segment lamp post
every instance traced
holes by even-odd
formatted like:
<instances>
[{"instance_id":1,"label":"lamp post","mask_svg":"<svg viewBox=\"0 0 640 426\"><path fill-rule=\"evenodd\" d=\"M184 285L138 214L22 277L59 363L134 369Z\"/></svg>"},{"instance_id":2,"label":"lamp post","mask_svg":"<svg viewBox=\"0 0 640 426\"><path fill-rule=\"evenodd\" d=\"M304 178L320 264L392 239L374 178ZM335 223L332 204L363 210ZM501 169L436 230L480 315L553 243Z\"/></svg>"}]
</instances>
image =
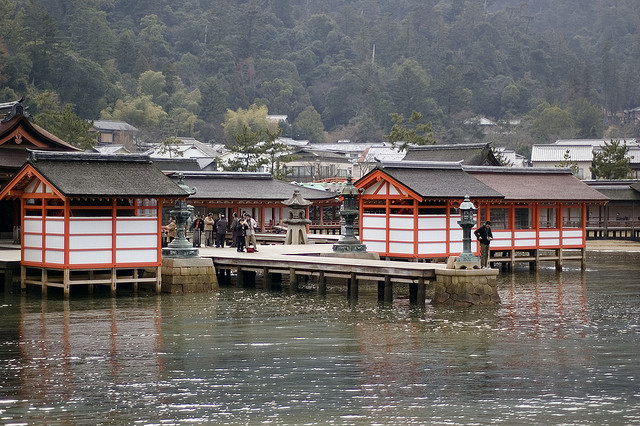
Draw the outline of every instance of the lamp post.
<instances>
[{"instance_id":1,"label":"lamp post","mask_svg":"<svg viewBox=\"0 0 640 426\"><path fill-rule=\"evenodd\" d=\"M474 214L477 209L470 200L469 195L465 195L464 201L460 205L459 210L462 218L457 223L463 228L463 250L456 260L456 263L473 264L477 263L479 259L471 252L471 228L477 223L474 218ZM470 265L464 265L468 267ZM473 265L472 267L477 265Z\"/></svg>"},{"instance_id":2,"label":"lamp post","mask_svg":"<svg viewBox=\"0 0 640 426\"><path fill-rule=\"evenodd\" d=\"M198 249L193 247L191 243L186 239L185 230L189 219L193 213L189 207L185 198L183 199L177 199L174 204L174 210L170 210L170 215L176 219L176 238L166 247L162 249L162 257L197 257L199 253ZM188 196L192 195L196 193L196 188L190 189L184 182L182 172L179 177L178 185L187 192Z\"/></svg>"},{"instance_id":3,"label":"lamp post","mask_svg":"<svg viewBox=\"0 0 640 426\"><path fill-rule=\"evenodd\" d=\"M358 252L362 253L366 252L366 245L360 243L354 232L354 219L358 217L359 211L357 203L357 196L363 192L354 186L352 182L352 177L349 175L345 186L340 193L343 199L340 211L340 215L344 222L344 234L341 235L337 243L333 245L333 252Z\"/></svg>"}]
</instances>

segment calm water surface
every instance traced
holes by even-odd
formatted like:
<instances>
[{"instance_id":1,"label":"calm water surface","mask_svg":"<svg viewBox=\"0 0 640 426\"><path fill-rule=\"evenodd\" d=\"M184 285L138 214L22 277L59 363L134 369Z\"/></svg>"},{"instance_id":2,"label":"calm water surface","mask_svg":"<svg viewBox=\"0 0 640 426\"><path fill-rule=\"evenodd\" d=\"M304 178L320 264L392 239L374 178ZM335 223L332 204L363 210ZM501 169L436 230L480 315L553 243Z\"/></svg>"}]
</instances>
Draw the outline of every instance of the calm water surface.
<instances>
[{"instance_id":1,"label":"calm water surface","mask_svg":"<svg viewBox=\"0 0 640 426\"><path fill-rule=\"evenodd\" d=\"M55 294L42 301L35 289L24 298L4 292L0 306L0 422L32 424L122 423L157 424L211 423L218 424L494 424L640 424L640 254L590 254L588 271L582 272L572 264L560 274L550 267L534 274L524 270L499 276L501 307L461 309L427 307L421 310L410 306L407 297L397 297L392 307L378 306L374 289L365 289L354 306L336 288L324 299L309 292L291 296L286 293L227 288L214 295L161 296L120 294L112 300L107 293L93 296L73 295L68 303Z\"/></svg>"}]
</instances>

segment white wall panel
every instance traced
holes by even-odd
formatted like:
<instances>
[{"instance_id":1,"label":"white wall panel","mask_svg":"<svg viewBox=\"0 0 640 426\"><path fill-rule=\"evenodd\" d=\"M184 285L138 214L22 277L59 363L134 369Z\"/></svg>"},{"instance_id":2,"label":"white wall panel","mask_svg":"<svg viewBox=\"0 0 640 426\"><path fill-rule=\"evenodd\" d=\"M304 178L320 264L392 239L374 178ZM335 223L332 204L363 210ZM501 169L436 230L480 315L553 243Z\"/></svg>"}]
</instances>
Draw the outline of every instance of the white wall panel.
<instances>
[{"instance_id":1,"label":"white wall panel","mask_svg":"<svg viewBox=\"0 0 640 426\"><path fill-rule=\"evenodd\" d=\"M419 216L418 225L419 229L446 229L446 216Z\"/></svg>"},{"instance_id":2,"label":"white wall panel","mask_svg":"<svg viewBox=\"0 0 640 426\"><path fill-rule=\"evenodd\" d=\"M56 249L64 249L64 236L62 235L48 235L45 237L46 241L45 243L47 249L53 248Z\"/></svg>"},{"instance_id":3,"label":"white wall panel","mask_svg":"<svg viewBox=\"0 0 640 426\"><path fill-rule=\"evenodd\" d=\"M70 255L70 265L93 264L111 264L112 262L111 250L94 250L90 251L71 251L69 257Z\"/></svg>"},{"instance_id":4,"label":"white wall panel","mask_svg":"<svg viewBox=\"0 0 640 426\"><path fill-rule=\"evenodd\" d=\"M559 238L559 230L552 230L548 231L541 231L539 232L539 236L541 239L544 238Z\"/></svg>"},{"instance_id":5,"label":"white wall panel","mask_svg":"<svg viewBox=\"0 0 640 426\"><path fill-rule=\"evenodd\" d=\"M455 255L460 254L463 250L463 243L461 242L454 242L450 243L450 253Z\"/></svg>"},{"instance_id":6,"label":"white wall panel","mask_svg":"<svg viewBox=\"0 0 640 426\"><path fill-rule=\"evenodd\" d=\"M64 220L62 219L55 219L47 218L45 223L46 223L45 227L47 235L48 234L64 234Z\"/></svg>"},{"instance_id":7,"label":"white wall panel","mask_svg":"<svg viewBox=\"0 0 640 426\"><path fill-rule=\"evenodd\" d=\"M90 249L94 248L99 249L111 249L112 245L112 239L111 235L71 235L69 241L70 249L74 250L81 249Z\"/></svg>"},{"instance_id":8,"label":"white wall panel","mask_svg":"<svg viewBox=\"0 0 640 426\"><path fill-rule=\"evenodd\" d=\"M389 241L408 242L413 242L414 238L414 231L412 230L390 230L389 235Z\"/></svg>"},{"instance_id":9,"label":"white wall panel","mask_svg":"<svg viewBox=\"0 0 640 426\"><path fill-rule=\"evenodd\" d=\"M515 247L535 247L536 243L536 240L534 239L518 239L516 240L515 241Z\"/></svg>"},{"instance_id":10,"label":"white wall panel","mask_svg":"<svg viewBox=\"0 0 640 426\"><path fill-rule=\"evenodd\" d=\"M70 235L85 234L112 234L112 223L111 218L94 218L91 220L76 218L70 218Z\"/></svg>"},{"instance_id":11,"label":"white wall panel","mask_svg":"<svg viewBox=\"0 0 640 426\"><path fill-rule=\"evenodd\" d=\"M447 252L447 248L445 243L420 243L418 246L418 254L441 254Z\"/></svg>"},{"instance_id":12,"label":"white wall panel","mask_svg":"<svg viewBox=\"0 0 640 426\"><path fill-rule=\"evenodd\" d=\"M552 247L559 246L560 242L558 238L548 238L546 239L540 239L540 247Z\"/></svg>"},{"instance_id":13,"label":"white wall panel","mask_svg":"<svg viewBox=\"0 0 640 426\"><path fill-rule=\"evenodd\" d=\"M563 230L562 234L564 238L565 237L577 237L582 238L583 234L581 229L577 229L579 230Z\"/></svg>"},{"instance_id":14,"label":"white wall panel","mask_svg":"<svg viewBox=\"0 0 640 426\"><path fill-rule=\"evenodd\" d=\"M385 242L377 241L363 241L366 245L367 249L367 251L373 252L377 252L382 253L386 252L386 244Z\"/></svg>"},{"instance_id":15,"label":"white wall panel","mask_svg":"<svg viewBox=\"0 0 640 426\"><path fill-rule=\"evenodd\" d=\"M24 249L24 260L30 262L41 262L42 260L42 251L37 249Z\"/></svg>"},{"instance_id":16,"label":"white wall panel","mask_svg":"<svg viewBox=\"0 0 640 426\"><path fill-rule=\"evenodd\" d=\"M39 218L25 218L24 223L24 232L26 233L30 232L35 233L42 233L42 221L41 217L37 217Z\"/></svg>"},{"instance_id":17,"label":"white wall panel","mask_svg":"<svg viewBox=\"0 0 640 426\"><path fill-rule=\"evenodd\" d=\"M389 224L390 228L414 229L413 223L414 219L412 215L390 215Z\"/></svg>"},{"instance_id":18,"label":"white wall panel","mask_svg":"<svg viewBox=\"0 0 640 426\"><path fill-rule=\"evenodd\" d=\"M446 238L446 230L422 230L418 232L418 238L419 242L444 242Z\"/></svg>"},{"instance_id":19,"label":"white wall panel","mask_svg":"<svg viewBox=\"0 0 640 426\"><path fill-rule=\"evenodd\" d=\"M35 248L38 247L42 247L42 235L40 234L25 234L24 237L24 241L25 247L31 247Z\"/></svg>"},{"instance_id":20,"label":"white wall panel","mask_svg":"<svg viewBox=\"0 0 640 426\"><path fill-rule=\"evenodd\" d=\"M45 261L46 263L55 264L64 264L64 251L52 250L46 250L45 255Z\"/></svg>"},{"instance_id":21,"label":"white wall panel","mask_svg":"<svg viewBox=\"0 0 640 426\"><path fill-rule=\"evenodd\" d=\"M361 239L364 240L386 240L386 231L383 229L369 229L365 228L364 230L363 228Z\"/></svg>"},{"instance_id":22,"label":"white wall panel","mask_svg":"<svg viewBox=\"0 0 640 426\"><path fill-rule=\"evenodd\" d=\"M536 232L534 231L514 231L515 237L517 239L534 239L535 241L536 236Z\"/></svg>"},{"instance_id":23,"label":"white wall panel","mask_svg":"<svg viewBox=\"0 0 640 426\"><path fill-rule=\"evenodd\" d=\"M401 243L391 242L389 245L389 253L402 254L413 254L413 243Z\"/></svg>"},{"instance_id":24,"label":"white wall panel","mask_svg":"<svg viewBox=\"0 0 640 426\"><path fill-rule=\"evenodd\" d=\"M155 249L158 245L158 240L156 235L117 235L116 238L116 249L125 248L150 248Z\"/></svg>"},{"instance_id":25,"label":"white wall panel","mask_svg":"<svg viewBox=\"0 0 640 426\"><path fill-rule=\"evenodd\" d=\"M155 218L151 219L147 218L127 218L125 219L117 219L116 224L116 231L118 234L125 233L138 234L153 233L157 233L157 222Z\"/></svg>"},{"instance_id":26,"label":"white wall panel","mask_svg":"<svg viewBox=\"0 0 640 426\"><path fill-rule=\"evenodd\" d=\"M362 219L363 227L368 228L386 228L386 215L375 215L365 214Z\"/></svg>"},{"instance_id":27,"label":"white wall panel","mask_svg":"<svg viewBox=\"0 0 640 426\"><path fill-rule=\"evenodd\" d=\"M157 250L150 249L152 250L116 250L116 261L118 264L129 263L156 263L158 258Z\"/></svg>"},{"instance_id":28,"label":"white wall panel","mask_svg":"<svg viewBox=\"0 0 640 426\"><path fill-rule=\"evenodd\" d=\"M582 238L563 238L563 245L578 246L582 246L583 242Z\"/></svg>"}]
</instances>

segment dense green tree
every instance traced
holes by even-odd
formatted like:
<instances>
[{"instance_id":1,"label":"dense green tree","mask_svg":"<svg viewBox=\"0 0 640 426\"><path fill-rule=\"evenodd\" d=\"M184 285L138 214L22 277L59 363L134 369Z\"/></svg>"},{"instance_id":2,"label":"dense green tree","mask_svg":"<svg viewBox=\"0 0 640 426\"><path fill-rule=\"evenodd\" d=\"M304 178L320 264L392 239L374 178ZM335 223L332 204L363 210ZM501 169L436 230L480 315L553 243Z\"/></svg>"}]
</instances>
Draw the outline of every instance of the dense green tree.
<instances>
[{"instance_id":1,"label":"dense green tree","mask_svg":"<svg viewBox=\"0 0 640 426\"><path fill-rule=\"evenodd\" d=\"M423 123L419 123L423 116L419 112L413 111L408 121L401 114L391 114L391 119L394 123L391 130L390 134L386 136L389 142L393 142L394 146L399 143L398 148L401 151L406 150L409 145L429 145L437 143L433 133L431 122Z\"/></svg>"},{"instance_id":2,"label":"dense green tree","mask_svg":"<svg viewBox=\"0 0 640 426\"><path fill-rule=\"evenodd\" d=\"M227 144L227 149L235 156L222 165L225 170L236 171L256 171L262 166L268 164L269 160L265 155L265 148L263 143L264 135L264 130L253 131L244 123L240 130L231 135L234 142Z\"/></svg>"},{"instance_id":3,"label":"dense green tree","mask_svg":"<svg viewBox=\"0 0 640 426\"><path fill-rule=\"evenodd\" d=\"M39 94L32 90L30 99L34 107L34 122L46 130L50 132L66 142L85 150L93 147L96 143L96 139L89 133L89 129L93 126L93 122L82 119L72 112L71 105L66 105L60 108L58 96L53 91L47 91Z\"/></svg>"},{"instance_id":4,"label":"dense green tree","mask_svg":"<svg viewBox=\"0 0 640 426\"><path fill-rule=\"evenodd\" d=\"M235 111L229 110L225 113L225 119L223 126L227 141L232 143L236 140L236 135L241 134L248 137L249 133L261 136L261 133L268 129L274 130L277 129L277 124L271 123L267 120L268 110L266 106L258 106L253 104L247 110L240 108ZM248 130L245 131L245 126Z\"/></svg>"},{"instance_id":5,"label":"dense green tree","mask_svg":"<svg viewBox=\"0 0 640 426\"><path fill-rule=\"evenodd\" d=\"M601 150L595 150L593 154L593 162L590 171L599 179L623 179L628 178L631 174L630 160L627 156L628 148L625 141L613 140L604 144Z\"/></svg>"},{"instance_id":6,"label":"dense green tree","mask_svg":"<svg viewBox=\"0 0 640 426\"><path fill-rule=\"evenodd\" d=\"M313 106L309 106L302 111L296 118L293 124L293 137L301 139L306 139L313 143L324 142L324 128L320 114L315 109Z\"/></svg>"},{"instance_id":7,"label":"dense green tree","mask_svg":"<svg viewBox=\"0 0 640 426\"><path fill-rule=\"evenodd\" d=\"M602 113L599 109L584 98L581 98L576 101L572 107L572 113L577 131L576 138L593 139L603 137L603 120Z\"/></svg>"},{"instance_id":8,"label":"dense green tree","mask_svg":"<svg viewBox=\"0 0 640 426\"><path fill-rule=\"evenodd\" d=\"M574 121L569 111L556 106L547 106L537 108L540 112L535 114L531 124L530 133L538 142L549 142L562 137L566 138L573 137L574 133Z\"/></svg>"}]
</instances>

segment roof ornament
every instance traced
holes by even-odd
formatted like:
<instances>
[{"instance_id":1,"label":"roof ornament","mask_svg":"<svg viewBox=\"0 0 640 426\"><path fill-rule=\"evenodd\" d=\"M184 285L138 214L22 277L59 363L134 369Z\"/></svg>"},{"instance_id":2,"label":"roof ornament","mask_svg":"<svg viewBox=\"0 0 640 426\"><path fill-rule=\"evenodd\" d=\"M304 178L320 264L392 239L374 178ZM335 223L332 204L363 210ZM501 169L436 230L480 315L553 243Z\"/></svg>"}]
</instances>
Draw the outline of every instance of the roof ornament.
<instances>
[{"instance_id":1,"label":"roof ornament","mask_svg":"<svg viewBox=\"0 0 640 426\"><path fill-rule=\"evenodd\" d=\"M4 115L3 119L0 122L3 123L9 121L17 115L23 115L28 118L31 118L31 115L27 112L28 108L23 105L24 97L23 97L16 101L4 103L0 103L0 116Z\"/></svg>"}]
</instances>

